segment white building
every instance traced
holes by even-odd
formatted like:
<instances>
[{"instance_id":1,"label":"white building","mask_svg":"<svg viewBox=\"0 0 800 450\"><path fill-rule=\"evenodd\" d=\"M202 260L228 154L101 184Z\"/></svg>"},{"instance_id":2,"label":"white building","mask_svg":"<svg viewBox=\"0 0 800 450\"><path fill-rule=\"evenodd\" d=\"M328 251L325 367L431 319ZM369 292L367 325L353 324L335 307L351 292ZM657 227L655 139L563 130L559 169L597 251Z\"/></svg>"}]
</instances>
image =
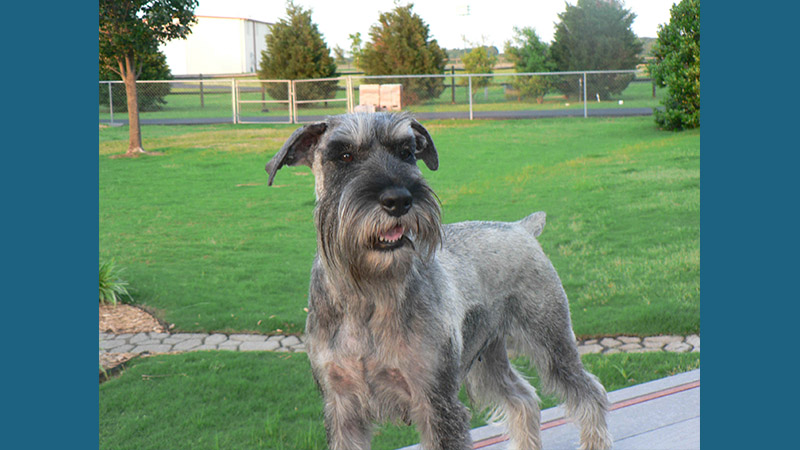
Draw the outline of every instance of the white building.
<instances>
[{"instance_id":1,"label":"white building","mask_svg":"<svg viewBox=\"0 0 800 450\"><path fill-rule=\"evenodd\" d=\"M211 75L253 73L258 70L262 51L267 49L265 38L272 24L251 19L204 16L197 16L197 22L191 27L192 33L185 39L176 39L168 42L160 47L166 56L167 62L173 75Z\"/></svg>"}]
</instances>

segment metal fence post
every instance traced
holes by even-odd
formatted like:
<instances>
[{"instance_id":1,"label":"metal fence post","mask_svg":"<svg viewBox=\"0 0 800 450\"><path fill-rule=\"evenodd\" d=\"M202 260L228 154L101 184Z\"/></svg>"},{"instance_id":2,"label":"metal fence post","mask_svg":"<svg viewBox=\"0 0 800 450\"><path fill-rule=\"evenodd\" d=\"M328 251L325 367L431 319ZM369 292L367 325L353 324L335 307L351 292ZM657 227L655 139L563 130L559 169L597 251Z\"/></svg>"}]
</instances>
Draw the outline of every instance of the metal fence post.
<instances>
[{"instance_id":1,"label":"metal fence post","mask_svg":"<svg viewBox=\"0 0 800 450\"><path fill-rule=\"evenodd\" d=\"M232 109L232 120L233 124L237 124L238 122L237 118L238 114L237 113L237 108L236 81L233 77L231 80L231 87Z\"/></svg>"},{"instance_id":2,"label":"metal fence post","mask_svg":"<svg viewBox=\"0 0 800 450\"><path fill-rule=\"evenodd\" d=\"M200 107L204 109L204 98L203 79L203 75L199 73L199 77L200 81L199 83L200 97Z\"/></svg>"},{"instance_id":3,"label":"metal fence post","mask_svg":"<svg viewBox=\"0 0 800 450\"><path fill-rule=\"evenodd\" d=\"M346 112L349 113L351 112L350 109L349 86L349 78L347 77L343 77L345 82L345 92L346 108Z\"/></svg>"},{"instance_id":4,"label":"metal fence post","mask_svg":"<svg viewBox=\"0 0 800 450\"><path fill-rule=\"evenodd\" d=\"M353 87L352 80L352 76L348 75L346 78L346 85L347 107L348 113L352 113L354 108Z\"/></svg>"},{"instance_id":5,"label":"metal fence post","mask_svg":"<svg viewBox=\"0 0 800 450\"><path fill-rule=\"evenodd\" d=\"M112 88L112 84L109 80L108 85L109 102L110 114L110 124L112 125L114 124L113 111L113 103Z\"/></svg>"},{"instance_id":6,"label":"metal fence post","mask_svg":"<svg viewBox=\"0 0 800 450\"><path fill-rule=\"evenodd\" d=\"M473 109L472 88L472 78L470 74L468 77L468 85L469 107L469 120L473 120Z\"/></svg>"},{"instance_id":7,"label":"metal fence post","mask_svg":"<svg viewBox=\"0 0 800 450\"><path fill-rule=\"evenodd\" d=\"M587 99L587 75L585 71L583 74L583 90L584 112L584 118L588 118Z\"/></svg>"},{"instance_id":8,"label":"metal fence post","mask_svg":"<svg viewBox=\"0 0 800 450\"><path fill-rule=\"evenodd\" d=\"M455 96L455 69L454 65L451 65L451 103L454 104L456 103Z\"/></svg>"},{"instance_id":9,"label":"metal fence post","mask_svg":"<svg viewBox=\"0 0 800 450\"><path fill-rule=\"evenodd\" d=\"M294 124L298 123L297 118L296 89L295 80L290 80L287 85L289 102L290 116L291 123Z\"/></svg>"}]
</instances>

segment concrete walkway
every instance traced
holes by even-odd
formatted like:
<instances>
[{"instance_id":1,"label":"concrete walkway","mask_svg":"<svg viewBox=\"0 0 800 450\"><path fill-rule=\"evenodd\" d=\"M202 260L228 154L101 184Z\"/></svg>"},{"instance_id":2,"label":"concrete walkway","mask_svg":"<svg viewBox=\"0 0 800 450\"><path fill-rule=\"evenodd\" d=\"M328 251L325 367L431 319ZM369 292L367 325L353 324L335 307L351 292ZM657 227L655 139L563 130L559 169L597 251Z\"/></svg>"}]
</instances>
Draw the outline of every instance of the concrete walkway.
<instances>
[{"instance_id":1,"label":"concrete walkway","mask_svg":"<svg viewBox=\"0 0 800 450\"><path fill-rule=\"evenodd\" d=\"M109 353L119 353L148 354L208 350L254 351L305 352L303 336L273 336L250 334L160 333L115 334L99 332L100 354ZM698 352L700 348L700 339L698 335L688 336L658 336L641 338L629 336L621 336L612 338L592 339L579 341L579 350L581 354L592 353L610 354L624 352L635 353L659 351L678 352Z\"/></svg>"},{"instance_id":2,"label":"concrete walkway","mask_svg":"<svg viewBox=\"0 0 800 450\"><path fill-rule=\"evenodd\" d=\"M609 430L614 439L613 450L700 450L700 369L691 371L608 393L611 405L608 421ZM560 406L541 411L541 430L542 447L547 450L575 450L579 444L579 432L577 427L565 419L564 408ZM488 450L507 450L509 444L503 428L498 425L489 425L472 430L473 448ZM420 446L414 445L399 450L420 450Z\"/></svg>"}]
</instances>

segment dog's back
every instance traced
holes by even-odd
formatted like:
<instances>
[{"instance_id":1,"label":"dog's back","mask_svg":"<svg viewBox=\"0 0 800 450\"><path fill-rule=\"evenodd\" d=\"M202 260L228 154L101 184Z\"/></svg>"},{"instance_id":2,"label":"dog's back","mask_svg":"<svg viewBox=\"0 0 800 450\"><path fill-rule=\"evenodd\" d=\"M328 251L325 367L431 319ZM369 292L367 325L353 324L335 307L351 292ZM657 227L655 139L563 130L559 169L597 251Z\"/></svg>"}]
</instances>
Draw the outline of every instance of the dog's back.
<instances>
[{"instance_id":1,"label":"dog's back","mask_svg":"<svg viewBox=\"0 0 800 450\"><path fill-rule=\"evenodd\" d=\"M566 300L558 275L536 239L541 233L545 224L545 213L540 211L532 214L516 222L498 222L472 221L449 224L443 227L442 251L438 255L439 261L452 277L459 280L458 286L463 290L462 294L476 303L491 306L499 306L494 302L507 300L511 297L519 297L518 293L524 291L536 291L546 297L557 297L551 300L561 303Z\"/></svg>"}]
</instances>

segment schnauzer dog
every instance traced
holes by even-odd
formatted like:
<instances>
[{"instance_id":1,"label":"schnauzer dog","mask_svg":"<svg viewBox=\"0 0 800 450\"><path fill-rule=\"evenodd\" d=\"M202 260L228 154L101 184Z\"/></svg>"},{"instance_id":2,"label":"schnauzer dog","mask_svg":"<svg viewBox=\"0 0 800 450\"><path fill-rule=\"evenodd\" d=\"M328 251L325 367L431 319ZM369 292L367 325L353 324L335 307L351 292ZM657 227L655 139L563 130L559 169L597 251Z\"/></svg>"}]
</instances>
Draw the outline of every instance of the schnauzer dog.
<instances>
[{"instance_id":1,"label":"schnauzer dog","mask_svg":"<svg viewBox=\"0 0 800 450\"><path fill-rule=\"evenodd\" d=\"M533 388L508 362L507 345L532 359L546 391L558 394L565 403L568 415L579 425L581 449L600 449L612 446L606 423L608 401L604 388L582 365L573 334L566 295L559 278L536 239L545 225L545 214L539 211L517 222L466 222L442 225L438 198L423 178L416 161L421 159L430 170L438 169L438 155L430 134L408 114L366 113L334 116L296 130L266 166L270 186L278 169L286 165L308 165L315 176L317 251L311 274L305 345L314 377L324 399L324 422L331 450L370 449L373 422L396 421L417 426L424 449L457 450L472 449L467 408L457 399L462 382L475 406L493 408L494 418L505 423L513 449L537 449L541 448L539 400Z\"/></svg>"}]
</instances>

